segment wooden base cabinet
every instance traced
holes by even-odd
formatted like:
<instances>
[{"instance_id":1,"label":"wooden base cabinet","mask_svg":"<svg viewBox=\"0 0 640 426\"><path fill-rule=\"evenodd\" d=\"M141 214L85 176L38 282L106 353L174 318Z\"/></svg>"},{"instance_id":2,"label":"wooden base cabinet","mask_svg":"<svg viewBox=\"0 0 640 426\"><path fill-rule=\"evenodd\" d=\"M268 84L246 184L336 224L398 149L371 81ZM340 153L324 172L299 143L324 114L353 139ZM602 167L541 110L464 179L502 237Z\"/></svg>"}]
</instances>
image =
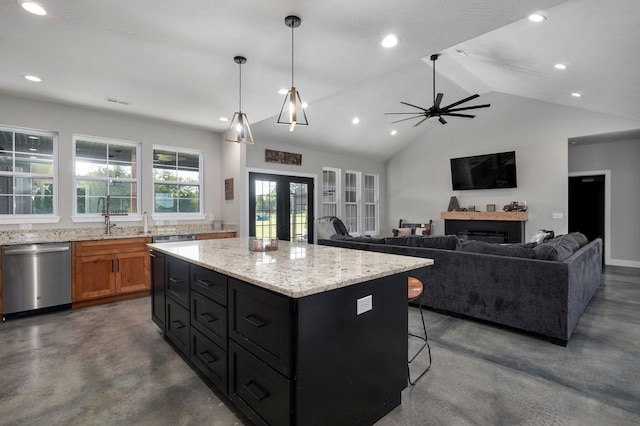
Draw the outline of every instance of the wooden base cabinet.
<instances>
[{"instance_id":1,"label":"wooden base cabinet","mask_svg":"<svg viewBox=\"0 0 640 426\"><path fill-rule=\"evenodd\" d=\"M125 239L83 241L73 243L73 306L80 306L101 303L149 294L150 286L150 262L149 251L146 244L151 242L149 238L131 238Z\"/></svg>"}]
</instances>

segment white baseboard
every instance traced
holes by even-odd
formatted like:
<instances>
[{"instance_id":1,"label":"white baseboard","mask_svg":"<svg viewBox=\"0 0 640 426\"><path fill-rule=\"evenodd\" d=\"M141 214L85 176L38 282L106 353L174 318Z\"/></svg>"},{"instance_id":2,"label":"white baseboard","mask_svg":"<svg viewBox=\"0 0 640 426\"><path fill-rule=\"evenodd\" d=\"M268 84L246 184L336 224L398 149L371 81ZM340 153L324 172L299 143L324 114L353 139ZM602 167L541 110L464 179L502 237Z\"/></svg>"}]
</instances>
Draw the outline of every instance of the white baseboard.
<instances>
[{"instance_id":1,"label":"white baseboard","mask_svg":"<svg viewBox=\"0 0 640 426\"><path fill-rule=\"evenodd\" d=\"M623 260L617 259L611 259L605 264L613 266L619 266L636 268L640 268L640 261Z\"/></svg>"}]
</instances>

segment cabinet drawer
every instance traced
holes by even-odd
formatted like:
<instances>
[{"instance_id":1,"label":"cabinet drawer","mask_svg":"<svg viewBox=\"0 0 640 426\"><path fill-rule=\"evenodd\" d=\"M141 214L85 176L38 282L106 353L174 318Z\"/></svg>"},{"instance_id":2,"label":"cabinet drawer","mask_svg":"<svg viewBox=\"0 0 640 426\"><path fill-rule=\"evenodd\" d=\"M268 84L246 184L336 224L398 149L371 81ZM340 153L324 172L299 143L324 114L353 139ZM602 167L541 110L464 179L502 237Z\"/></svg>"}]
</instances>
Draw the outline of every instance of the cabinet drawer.
<instances>
[{"instance_id":1,"label":"cabinet drawer","mask_svg":"<svg viewBox=\"0 0 640 426\"><path fill-rule=\"evenodd\" d=\"M174 297L175 300L185 308L188 309L190 304L189 295L189 263L172 257L167 257L166 264L166 293Z\"/></svg>"},{"instance_id":2,"label":"cabinet drawer","mask_svg":"<svg viewBox=\"0 0 640 426\"><path fill-rule=\"evenodd\" d=\"M227 306L227 277L224 275L214 271L201 267L195 265L191 265L191 288L195 290L224 306Z\"/></svg>"},{"instance_id":3,"label":"cabinet drawer","mask_svg":"<svg viewBox=\"0 0 640 426\"><path fill-rule=\"evenodd\" d=\"M229 331L230 337L281 373L288 377L292 377L291 356L293 335L292 324L292 310L293 300L229 277Z\"/></svg>"},{"instance_id":4,"label":"cabinet drawer","mask_svg":"<svg viewBox=\"0 0 640 426\"><path fill-rule=\"evenodd\" d=\"M196 291L191 291L191 325L197 329L211 340L221 347L226 350L227 346L227 309L215 302L202 295Z\"/></svg>"},{"instance_id":5,"label":"cabinet drawer","mask_svg":"<svg viewBox=\"0 0 640 426\"><path fill-rule=\"evenodd\" d=\"M176 302L172 297L166 297L166 335L178 348L185 356L189 356L190 331L189 320L189 311Z\"/></svg>"},{"instance_id":6,"label":"cabinet drawer","mask_svg":"<svg viewBox=\"0 0 640 426\"><path fill-rule=\"evenodd\" d=\"M262 362L257 358L232 341L229 345L229 397L256 425L291 425L292 411L291 399L292 393L292 382Z\"/></svg>"},{"instance_id":7,"label":"cabinet drawer","mask_svg":"<svg viewBox=\"0 0 640 426\"><path fill-rule=\"evenodd\" d=\"M221 390L227 395L228 391L227 386L227 353L221 348L192 326L191 331L191 353L190 358L194 365L206 376Z\"/></svg>"}]
</instances>

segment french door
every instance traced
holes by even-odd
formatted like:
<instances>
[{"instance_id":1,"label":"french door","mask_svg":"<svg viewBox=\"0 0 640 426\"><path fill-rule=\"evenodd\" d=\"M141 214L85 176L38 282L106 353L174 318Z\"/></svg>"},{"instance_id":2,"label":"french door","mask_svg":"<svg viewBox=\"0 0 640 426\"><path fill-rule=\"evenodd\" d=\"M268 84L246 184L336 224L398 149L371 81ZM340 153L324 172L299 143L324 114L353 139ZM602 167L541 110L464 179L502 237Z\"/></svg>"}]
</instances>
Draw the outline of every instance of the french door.
<instances>
[{"instance_id":1,"label":"french door","mask_svg":"<svg viewBox=\"0 0 640 426\"><path fill-rule=\"evenodd\" d=\"M264 238L276 238L282 240L313 243L313 225L314 221L313 212L314 186L312 178L266 174L249 172L249 235Z\"/></svg>"}]
</instances>

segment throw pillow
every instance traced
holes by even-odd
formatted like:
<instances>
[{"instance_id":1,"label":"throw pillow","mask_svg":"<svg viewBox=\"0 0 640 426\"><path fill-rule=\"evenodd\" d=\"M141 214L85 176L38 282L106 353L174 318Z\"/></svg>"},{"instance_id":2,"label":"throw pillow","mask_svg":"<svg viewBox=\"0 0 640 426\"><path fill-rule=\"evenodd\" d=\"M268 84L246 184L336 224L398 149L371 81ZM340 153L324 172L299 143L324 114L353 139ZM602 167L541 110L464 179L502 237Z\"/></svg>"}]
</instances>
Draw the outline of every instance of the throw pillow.
<instances>
[{"instance_id":1,"label":"throw pillow","mask_svg":"<svg viewBox=\"0 0 640 426\"><path fill-rule=\"evenodd\" d=\"M536 259L544 260L559 261L561 262L569 258L574 252L574 248L577 243L574 238L565 238L568 236L564 235L537 245L534 249Z\"/></svg>"},{"instance_id":2,"label":"throw pillow","mask_svg":"<svg viewBox=\"0 0 640 426\"><path fill-rule=\"evenodd\" d=\"M396 235L400 237L403 236L407 236L412 234L412 229L410 228L400 228L396 230L398 230L398 235Z\"/></svg>"},{"instance_id":3,"label":"throw pillow","mask_svg":"<svg viewBox=\"0 0 640 426\"><path fill-rule=\"evenodd\" d=\"M426 228L424 227L416 227L415 230L415 235L425 235L426 231Z\"/></svg>"},{"instance_id":4,"label":"throw pillow","mask_svg":"<svg viewBox=\"0 0 640 426\"><path fill-rule=\"evenodd\" d=\"M568 235L570 235L576 239L580 246L580 248L586 246L584 245L588 244L588 238L583 234L579 232L573 232Z\"/></svg>"}]
</instances>

